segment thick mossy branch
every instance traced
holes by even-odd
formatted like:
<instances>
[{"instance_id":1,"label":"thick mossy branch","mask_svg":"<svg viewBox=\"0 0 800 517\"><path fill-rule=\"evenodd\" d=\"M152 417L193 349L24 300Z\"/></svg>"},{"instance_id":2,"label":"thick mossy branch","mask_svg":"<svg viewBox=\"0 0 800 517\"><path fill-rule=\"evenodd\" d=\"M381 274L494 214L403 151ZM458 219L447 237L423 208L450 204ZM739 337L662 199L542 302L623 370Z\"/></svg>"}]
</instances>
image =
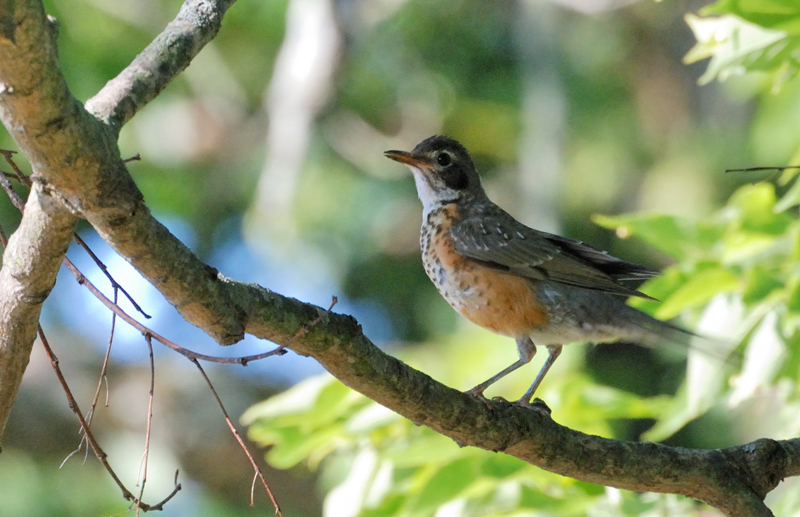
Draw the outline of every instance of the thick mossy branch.
<instances>
[{"instance_id":1,"label":"thick mossy branch","mask_svg":"<svg viewBox=\"0 0 800 517\"><path fill-rule=\"evenodd\" d=\"M0 44L0 117L32 165L40 193L49 193L89 221L103 238L157 287L191 324L197 325L222 344L233 344L247 333L282 344L322 315L322 320L290 346L298 353L312 356L341 381L392 410L465 444L506 453L561 475L622 488L682 494L708 502L728 515L771 515L762 498L784 478L800 474L800 439L784 441L762 440L747 445L720 450L689 450L648 443L624 442L591 436L558 425L545 413L502 402L486 403L447 387L379 350L364 335L352 317L334 314L257 286L229 280L201 261L153 218L120 158L115 139L120 126L165 86L218 30L220 18L231 2L188 0L175 22L89 104L91 115L69 93L58 70L52 25L48 22L38 1L8 0L0 8L0 18L4 20ZM39 239L20 234L18 245L45 249L46 260L21 280L26 286L51 285L72 221L70 214L44 224L42 235L55 236L51 249ZM47 290L33 289L37 304ZM17 278L6 263L2 273Z\"/></svg>"},{"instance_id":2,"label":"thick mossy branch","mask_svg":"<svg viewBox=\"0 0 800 517\"><path fill-rule=\"evenodd\" d=\"M35 186L21 224L4 255L3 269L0 273L0 308L3 324L0 328L0 439L30 354L42 303L52 287L79 214L101 212L108 227L126 223L137 214L144 213L149 224L145 231L130 235L149 243L150 236L169 233L150 216L139 192L120 158L116 140L119 127L181 71L219 29L222 16L233 1L187 0L176 19L148 50L152 55L138 61L156 65L156 79L137 83L121 78L109 90L119 93L122 85L136 91L136 96L105 104L112 110L104 113L100 96L95 110L101 119L90 114L70 93L59 66L57 51L57 22L46 16L41 0L9 0L0 3L0 119L31 165ZM153 274L164 273L163 288L168 289L173 283L169 277L174 268L181 268L181 260L192 262L186 282L196 272L205 277L215 277L215 271L199 262L182 244L173 239L175 263L166 272L156 269ZM232 342L242 337L239 329L232 336L218 333L213 336L222 342ZM212 308L203 307L198 311L193 304L183 304L190 313L199 311L205 317ZM236 328L236 324L225 321L223 328ZM142 249L142 262L151 257ZM158 64L151 57L163 54ZM170 52L153 50L154 45Z\"/></svg>"}]
</instances>

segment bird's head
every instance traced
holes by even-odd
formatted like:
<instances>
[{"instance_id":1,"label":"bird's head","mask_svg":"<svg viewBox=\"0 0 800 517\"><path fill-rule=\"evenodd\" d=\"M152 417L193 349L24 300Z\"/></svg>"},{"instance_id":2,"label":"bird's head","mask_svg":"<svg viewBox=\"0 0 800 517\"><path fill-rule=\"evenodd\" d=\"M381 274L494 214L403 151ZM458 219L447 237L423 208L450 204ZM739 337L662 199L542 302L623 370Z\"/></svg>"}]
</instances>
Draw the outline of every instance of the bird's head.
<instances>
[{"instance_id":1,"label":"bird's head","mask_svg":"<svg viewBox=\"0 0 800 517\"><path fill-rule=\"evenodd\" d=\"M433 136L419 143L411 152L392 150L383 153L389 158L405 165L412 171L419 196L426 213L435 207L465 199L471 196L485 196L476 168L468 152L457 140L444 136Z\"/></svg>"}]
</instances>

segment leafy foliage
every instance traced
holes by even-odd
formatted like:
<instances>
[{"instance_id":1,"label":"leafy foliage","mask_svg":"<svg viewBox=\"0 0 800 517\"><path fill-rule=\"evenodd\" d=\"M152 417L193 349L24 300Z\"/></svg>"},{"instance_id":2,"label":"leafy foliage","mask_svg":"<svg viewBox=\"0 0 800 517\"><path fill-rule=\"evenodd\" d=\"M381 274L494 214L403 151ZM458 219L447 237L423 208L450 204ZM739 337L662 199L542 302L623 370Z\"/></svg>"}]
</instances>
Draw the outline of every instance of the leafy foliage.
<instances>
[{"instance_id":1,"label":"leafy foliage","mask_svg":"<svg viewBox=\"0 0 800 517\"><path fill-rule=\"evenodd\" d=\"M394 353L452 387L468 388L513 361L513 342L458 325L457 315L434 293L420 269L416 240L418 210L411 181L385 163L379 152L392 146L409 146L436 130L458 138L473 151L490 191L522 220L534 223L534 194L542 192L563 232L639 262L659 260L585 220L592 214L655 208L659 213L599 220L623 236L634 235L679 262L646 289L665 303L641 306L664 317L680 316L693 329L737 310L731 328L752 329L737 352L746 365L739 377L728 375L736 366L720 359L736 341L699 343L690 355L689 381L674 394L683 365L682 351L637 351L625 346L567 347L541 390L560 422L586 432L624 438L670 438L671 443L714 447L764 436L782 437L796 429L797 316L800 294L793 288L794 207L800 199L798 182L780 197L760 187L739 192L740 203L701 219L672 217L667 211L702 215L727 198L742 176L717 172L726 167L784 163L800 149L796 52L798 19L796 0L721 1L701 12L696 58L713 57L705 80L757 70L759 78L693 89L694 68L675 64L685 50L679 3L643 1L608 15L587 17L540 2L334 2L345 43L328 102L314 123L290 217L257 219L246 243L240 230L264 164L265 93L284 35L288 0L237 3L226 16L222 32L189 70L125 128L120 146L125 156L141 153L143 160L129 166L149 205L191 247L227 274L320 304L339 294L342 310L354 313L373 339L421 343ZM649 494L636 495L559 478L501 455L465 449L395 416L331 380L323 378L294 388L306 392L281 408L274 398L248 413L253 438L270 445L269 462L282 468L304 464L318 470L329 515L500 515L685 515L697 510L693 502ZM69 496L76 515L113 514L126 506L95 489L96 501L83 504L76 497L98 483L55 470L77 441L71 419L53 426L64 396L39 393L34 367L26 401L15 407L17 428L3 452L25 451L0 483L0 495L22 515L52 515ZM46 2L47 10L60 20L59 55L72 92L81 100L90 97L163 28L179 5L173 0L152 1L150 10L129 10L124 2ZM159 381L157 401L170 400L171 448L181 452L179 465L205 496L190 511L191 515L233 515L230 502L208 503L215 497L246 505L247 471L236 462L216 413L196 398L204 388L188 382L195 375L172 365ZM106 349L108 316L104 310L90 322L69 281L60 281L42 324L58 330L71 352L60 357L76 376L94 378L100 356L85 331L103 328L97 345ZM287 357L268 373L248 367L258 382L231 379L229 399L246 406L264 395L264 384L295 370ZM31 494L16 489L23 463L35 461L64 488ZM288 515L316 515L313 493L295 486L277 494ZM131 406L111 403L114 416L95 422L105 436L131 433ZM144 371L127 362L112 382L112 401L123 384L147 393ZM797 514L799 491L795 483L771 506L778 515ZM523 371L497 385L499 393L519 396L531 379ZM183 334L176 316L161 323L163 332L193 341L201 339L193 328ZM303 247L288 249L274 234L296 227ZM779 352L788 349L777 369L767 370L758 357ZM114 349L129 362L139 349L130 341ZM155 294L144 301L159 314L168 314ZM761 97L762 86L781 86L777 95ZM14 220L12 207L1 205L4 221ZM531 165L531 156L548 157Z\"/></svg>"},{"instance_id":2,"label":"leafy foliage","mask_svg":"<svg viewBox=\"0 0 800 517\"><path fill-rule=\"evenodd\" d=\"M723 80L732 75L756 71L768 73L772 77L773 88L778 89L783 83L796 76L800 70L800 58L795 50L800 47L800 4L793 0L761 0L754 2L734 0L721 0L701 10L703 17L687 14L686 20L698 40L697 45L684 57L687 64L711 57L706 73L699 79L702 85L716 78Z\"/></svg>"},{"instance_id":3,"label":"leafy foliage","mask_svg":"<svg viewBox=\"0 0 800 517\"><path fill-rule=\"evenodd\" d=\"M250 438L260 443L273 445L266 458L272 465L287 469L304 460L311 468L323 465L322 479L328 492L324 515L342 517L359 515L368 516L432 515L438 512L455 512L459 515L524 515L526 510L546 510L559 515L588 515L597 504L593 499L605 491L604 487L563 478L555 478L512 457L471 448L462 449L450 440L424 427L419 427L347 388L327 375L307 380L284 393L251 408L242 418L250 427ZM607 390L604 402L616 414L651 414L660 406L619 391ZM634 502L631 495L625 495L622 515L639 515L644 508L663 508L665 501Z\"/></svg>"},{"instance_id":4,"label":"leafy foliage","mask_svg":"<svg viewBox=\"0 0 800 517\"><path fill-rule=\"evenodd\" d=\"M740 188L731 198L727 206L709 217L693 223L663 216L635 215L614 218L597 217L599 223L628 235L637 235L666 253L678 250L678 263L648 285L648 292L664 300L663 304L631 302L655 311L656 316L667 319L683 314L694 314L699 332L726 336L727 341L711 342L700 340L690 360L689 381L656 424L644 437L651 440L663 440L709 409L712 403L721 397L729 407L734 407L744 400L770 389L784 376L797 380L800 371L778 371L778 359L798 356L798 350L787 349L798 337L798 309L793 302L800 284L800 271L796 266L800 251L800 219L780 208L773 184L763 182ZM723 368L701 356L705 354L724 354L741 341L744 354L742 373L721 383ZM664 227L674 229L671 233L658 230ZM736 363L740 359L736 355L729 363ZM690 233L679 228L693 228Z\"/></svg>"},{"instance_id":5,"label":"leafy foliage","mask_svg":"<svg viewBox=\"0 0 800 517\"><path fill-rule=\"evenodd\" d=\"M703 336L696 338L688 355L686 380L674 396L645 398L614 389L598 387L579 374L572 372L569 384L559 381L557 396L546 397L558 419L568 421L589 413L593 423L606 421L605 434L613 434L612 421L653 417L654 425L641 436L652 441L680 439L675 435L697 418L727 412L729 426L737 416L759 414L771 407L770 419L750 420L722 440L740 441L761 436L788 437L800 434L800 389L800 223L794 211L800 202L800 181L786 188L795 175L790 171L781 178L782 196L769 181L741 186L721 209L698 220L655 213L595 217L594 221L624 237L635 236L677 262L643 288L663 303L636 299L631 303L664 319L680 317ZM285 393L251 408L244 416L252 439L271 447L266 459L284 469L302 461L314 468L321 467L326 497L326 515L360 516L497 515L622 515L693 514L698 508L684 500L651 494L636 495L552 476L510 457L471 449L463 449L425 428L417 427L324 376L306 381ZM800 71L800 6L793 0L749 2L722 0L702 11L703 17L688 15L686 19L699 41L685 59L687 63L712 58L700 83L752 71L768 73L774 89L782 86ZM784 514L800 512L800 504L789 487L774 504ZM470 350L469 338L460 335L461 350ZM710 439L710 446L726 445Z\"/></svg>"},{"instance_id":6,"label":"leafy foliage","mask_svg":"<svg viewBox=\"0 0 800 517\"><path fill-rule=\"evenodd\" d=\"M687 381L675 397L643 398L617 390L593 386L587 379L573 378L557 399L548 399L558 420L574 419L576 414L589 414L591 420L655 418L657 423L643 436L648 440L662 441L716 405L732 411L765 398L774 398L779 410L773 432L785 437L800 434L800 422L791 416L800 414L800 342L800 219L781 207L772 184L761 182L739 188L724 208L698 222L671 216L647 214L596 218L597 222L626 236L636 236L680 261L644 287L647 293L665 300L662 305L640 299L633 302L665 319L680 315L697 322L697 331L723 335L719 340L699 339L690 354ZM691 505L666 496L628 494L550 475L511 457L473 449L460 449L448 439L407 421L346 388L326 375L303 382L290 390L250 409L244 416L252 440L272 447L266 458L274 467L289 468L304 460L311 467L323 466L323 477L330 485L325 507L327 516L412 516L445 515L533 515L535 510L561 515L637 515L691 513ZM721 356L741 342L743 365L725 363ZM571 394L579 394L576 404L570 404Z\"/></svg>"}]
</instances>

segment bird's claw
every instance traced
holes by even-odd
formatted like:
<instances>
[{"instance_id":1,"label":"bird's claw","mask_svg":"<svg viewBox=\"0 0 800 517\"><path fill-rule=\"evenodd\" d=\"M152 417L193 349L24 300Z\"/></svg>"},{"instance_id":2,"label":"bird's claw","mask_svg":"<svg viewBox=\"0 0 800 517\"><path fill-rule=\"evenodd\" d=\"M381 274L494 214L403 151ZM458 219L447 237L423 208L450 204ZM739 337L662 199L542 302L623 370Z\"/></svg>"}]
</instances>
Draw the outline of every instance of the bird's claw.
<instances>
[{"instance_id":1,"label":"bird's claw","mask_svg":"<svg viewBox=\"0 0 800 517\"><path fill-rule=\"evenodd\" d=\"M552 411L546 403L546 402L539 398L535 398L533 401L529 401L522 399L519 400L515 403L518 405L525 408L534 410L547 415L547 416L551 416Z\"/></svg>"},{"instance_id":2,"label":"bird's claw","mask_svg":"<svg viewBox=\"0 0 800 517\"><path fill-rule=\"evenodd\" d=\"M491 409L492 405L492 400L495 399L490 400L483 395L483 390L477 391L474 388L465 392L464 393L469 395L479 400L484 403L487 408Z\"/></svg>"}]
</instances>

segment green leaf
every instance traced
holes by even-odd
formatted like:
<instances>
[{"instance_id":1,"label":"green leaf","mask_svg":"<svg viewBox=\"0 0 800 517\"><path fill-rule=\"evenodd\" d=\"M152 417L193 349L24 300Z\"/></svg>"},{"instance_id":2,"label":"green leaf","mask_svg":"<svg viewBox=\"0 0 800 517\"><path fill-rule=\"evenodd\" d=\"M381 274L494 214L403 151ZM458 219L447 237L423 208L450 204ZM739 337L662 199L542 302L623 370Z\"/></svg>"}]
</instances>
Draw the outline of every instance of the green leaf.
<instances>
[{"instance_id":1,"label":"green leaf","mask_svg":"<svg viewBox=\"0 0 800 517\"><path fill-rule=\"evenodd\" d=\"M720 293L734 291L740 286L739 278L726 269L719 267L715 267L699 272L669 297L656 312L656 318L668 320L677 316L686 309L698 307L704 304Z\"/></svg>"},{"instance_id":2,"label":"green leaf","mask_svg":"<svg viewBox=\"0 0 800 517\"><path fill-rule=\"evenodd\" d=\"M371 403L351 416L346 423L345 428L348 432L354 435L364 435L380 427L396 422L404 420L400 415L376 403Z\"/></svg>"},{"instance_id":3,"label":"green leaf","mask_svg":"<svg viewBox=\"0 0 800 517\"><path fill-rule=\"evenodd\" d=\"M438 462L448 462L463 455L463 450L458 447L452 440L434 432L428 431L409 441L407 446L391 451L387 451L386 457L392 460L398 468L416 467Z\"/></svg>"},{"instance_id":4,"label":"green leaf","mask_svg":"<svg viewBox=\"0 0 800 517\"><path fill-rule=\"evenodd\" d=\"M713 4L703 8L701 12L704 15L718 15L733 14L762 27L775 28L785 28L792 25L800 15L800 5L794 0L721 0Z\"/></svg>"},{"instance_id":5,"label":"green leaf","mask_svg":"<svg viewBox=\"0 0 800 517\"><path fill-rule=\"evenodd\" d=\"M626 499L622 501L621 509L625 515L640 516L645 514L652 509L658 504L657 501L644 501L641 499L638 498L634 499Z\"/></svg>"},{"instance_id":6,"label":"green leaf","mask_svg":"<svg viewBox=\"0 0 800 517\"><path fill-rule=\"evenodd\" d=\"M728 206L736 211L742 229L754 232L773 234L782 234L795 218L787 214L777 213L776 207L777 199L774 185L764 182L754 184L741 187L730 198Z\"/></svg>"},{"instance_id":7,"label":"green leaf","mask_svg":"<svg viewBox=\"0 0 800 517\"><path fill-rule=\"evenodd\" d=\"M487 456L481 465L481 473L486 476L502 479L509 477L522 469L526 468L527 464L519 459L503 454L493 454Z\"/></svg>"},{"instance_id":8,"label":"green leaf","mask_svg":"<svg viewBox=\"0 0 800 517\"><path fill-rule=\"evenodd\" d=\"M661 251L679 260L686 257L686 248L685 243L690 239L684 224L674 217L660 214L635 214L633 215L616 216L594 215L591 219L597 224L606 228L615 229L619 237L624 238L635 235Z\"/></svg>"},{"instance_id":9,"label":"green leaf","mask_svg":"<svg viewBox=\"0 0 800 517\"><path fill-rule=\"evenodd\" d=\"M480 458L470 457L457 460L437 470L435 474L431 477L419 495L415 505L415 510L419 512L428 512L455 498L461 492L472 483L479 473Z\"/></svg>"},{"instance_id":10,"label":"green leaf","mask_svg":"<svg viewBox=\"0 0 800 517\"><path fill-rule=\"evenodd\" d=\"M325 386L319 392L313 407L308 416L308 420L305 427L308 429L335 421L343 417L346 411L359 403L363 404L368 401L364 396L357 393L340 382L332 382Z\"/></svg>"},{"instance_id":11,"label":"green leaf","mask_svg":"<svg viewBox=\"0 0 800 517\"><path fill-rule=\"evenodd\" d=\"M258 419L265 418L273 418L281 416L308 412L313 407L320 392L331 383L338 382L331 376L326 374L304 380L284 392L252 406L241 416L242 425L250 425Z\"/></svg>"},{"instance_id":12,"label":"green leaf","mask_svg":"<svg viewBox=\"0 0 800 517\"><path fill-rule=\"evenodd\" d=\"M761 301L775 291L786 287L785 280L779 272L759 265L756 265L747 276L747 285L743 295L743 302L748 305L751 305Z\"/></svg>"},{"instance_id":13,"label":"green leaf","mask_svg":"<svg viewBox=\"0 0 800 517\"><path fill-rule=\"evenodd\" d=\"M800 204L800 181L796 181L783 196L774 207L774 212L782 212L799 204Z\"/></svg>"},{"instance_id":14,"label":"green leaf","mask_svg":"<svg viewBox=\"0 0 800 517\"><path fill-rule=\"evenodd\" d=\"M541 512L550 512L543 515L557 515L561 517L582 516L586 515L586 507L591 500L584 497L567 497L559 498L546 494L539 490L533 490L526 487L522 487L519 506L521 508L530 508L538 511L535 515L541 515Z\"/></svg>"},{"instance_id":15,"label":"green leaf","mask_svg":"<svg viewBox=\"0 0 800 517\"><path fill-rule=\"evenodd\" d=\"M785 31L766 28L731 14L716 17L702 18L688 13L685 18L697 40L696 45L684 56L684 62L690 64L707 58L711 58L705 73L698 79L700 84L707 84L717 77L721 82L733 75L741 75L748 71L757 70L775 72L774 89L798 73L800 64L793 54L798 45L798 37L794 36L790 37Z\"/></svg>"},{"instance_id":16,"label":"green leaf","mask_svg":"<svg viewBox=\"0 0 800 517\"><path fill-rule=\"evenodd\" d=\"M262 436L253 430L250 437L262 444L274 444L273 448L267 453L267 461L276 468L283 469L291 468L307 458L321 447L327 450L331 450L334 437L340 434L340 427L330 426L310 434L302 431L296 427L275 430L274 434L268 435L268 441L261 441Z\"/></svg>"},{"instance_id":17,"label":"green leaf","mask_svg":"<svg viewBox=\"0 0 800 517\"><path fill-rule=\"evenodd\" d=\"M381 464L377 451L370 447L363 447L356 455L343 482L330 491L325 499L323 508L325 517L354 516L359 515L365 506L378 506L379 502L389 492L391 484L391 466L387 464Z\"/></svg>"},{"instance_id":18,"label":"green leaf","mask_svg":"<svg viewBox=\"0 0 800 517\"><path fill-rule=\"evenodd\" d=\"M754 258L759 258L774 246L776 242L775 235L741 230L734 230L724 240L725 248L721 258L721 262L726 265L738 264Z\"/></svg>"}]
</instances>

